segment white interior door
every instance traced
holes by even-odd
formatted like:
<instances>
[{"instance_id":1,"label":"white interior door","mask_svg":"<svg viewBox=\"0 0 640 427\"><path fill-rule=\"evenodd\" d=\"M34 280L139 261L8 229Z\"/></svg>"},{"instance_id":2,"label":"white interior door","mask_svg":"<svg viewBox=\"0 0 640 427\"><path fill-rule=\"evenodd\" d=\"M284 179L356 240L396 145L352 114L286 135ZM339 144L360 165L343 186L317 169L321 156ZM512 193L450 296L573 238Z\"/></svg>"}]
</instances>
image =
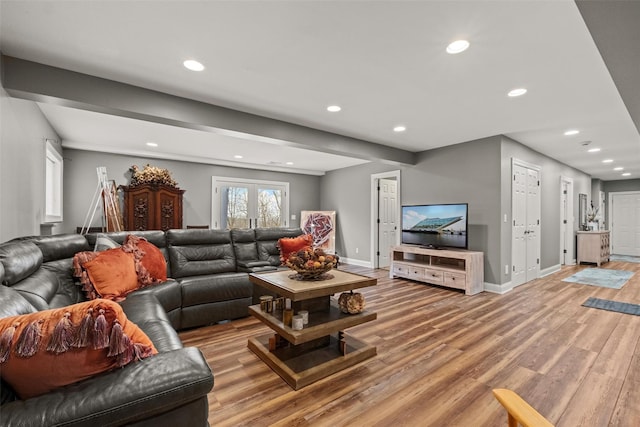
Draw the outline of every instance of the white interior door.
<instances>
[{"instance_id":1,"label":"white interior door","mask_svg":"<svg viewBox=\"0 0 640 427\"><path fill-rule=\"evenodd\" d=\"M381 173L371 174L370 179L371 189L370 194L371 198L370 213L371 234L370 237L370 264L373 268L386 267L390 266L390 247L399 244L399 234L396 230L401 208L400 202L401 186L401 175L400 170L396 170Z\"/></svg>"},{"instance_id":2,"label":"white interior door","mask_svg":"<svg viewBox=\"0 0 640 427\"><path fill-rule=\"evenodd\" d=\"M561 177L561 197L560 204L561 208L560 225L560 264L565 265L569 265L574 263L573 250L574 231L573 228L573 183L571 178L565 177Z\"/></svg>"},{"instance_id":3,"label":"white interior door","mask_svg":"<svg viewBox=\"0 0 640 427\"><path fill-rule=\"evenodd\" d=\"M640 192L631 192L627 193L610 193L610 201L611 235L612 246L611 250L613 254L623 255L640 256Z\"/></svg>"},{"instance_id":4,"label":"white interior door","mask_svg":"<svg viewBox=\"0 0 640 427\"><path fill-rule=\"evenodd\" d=\"M540 219L540 209L541 199L540 201L539 170L527 169L527 203L526 207L527 229L525 232L526 238L526 248L527 252L526 259L526 282L536 279L539 275Z\"/></svg>"},{"instance_id":5,"label":"white interior door","mask_svg":"<svg viewBox=\"0 0 640 427\"><path fill-rule=\"evenodd\" d=\"M540 239L540 211L541 205L540 182L540 169L534 166L528 166L514 160L512 166L512 266L511 285L515 287L538 277L539 273Z\"/></svg>"},{"instance_id":6,"label":"white interior door","mask_svg":"<svg viewBox=\"0 0 640 427\"><path fill-rule=\"evenodd\" d=\"M527 255L526 232L527 221L526 212L527 197L526 193L527 189L527 182L526 169L518 165L513 165L512 196L512 217L513 221L512 232L512 272L511 281L513 288L526 282L526 263Z\"/></svg>"},{"instance_id":7,"label":"white interior door","mask_svg":"<svg viewBox=\"0 0 640 427\"><path fill-rule=\"evenodd\" d=\"M379 243L378 252L378 268L385 268L390 266L390 247L395 245L397 229L397 181L394 179L379 179L378 216Z\"/></svg>"}]
</instances>

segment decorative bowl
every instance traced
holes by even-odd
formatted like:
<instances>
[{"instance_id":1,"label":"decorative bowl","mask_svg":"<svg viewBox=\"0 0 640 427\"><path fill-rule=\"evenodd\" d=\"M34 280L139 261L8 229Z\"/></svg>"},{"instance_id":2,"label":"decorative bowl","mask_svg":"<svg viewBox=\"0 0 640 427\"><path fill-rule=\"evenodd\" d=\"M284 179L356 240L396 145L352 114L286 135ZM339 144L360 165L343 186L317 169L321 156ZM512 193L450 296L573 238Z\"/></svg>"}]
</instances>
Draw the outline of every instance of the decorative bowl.
<instances>
[{"instance_id":1,"label":"decorative bowl","mask_svg":"<svg viewBox=\"0 0 640 427\"><path fill-rule=\"evenodd\" d=\"M321 268L308 269L297 267L289 267L293 270L296 271L299 278L303 280L316 280L318 279L333 268L332 264Z\"/></svg>"},{"instance_id":2,"label":"decorative bowl","mask_svg":"<svg viewBox=\"0 0 640 427\"><path fill-rule=\"evenodd\" d=\"M291 254L285 262L286 266L297 272L298 278L302 280L317 280L326 273L337 266L338 260L337 255L327 254L320 248L315 248L307 247Z\"/></svg>"}]
</instances>

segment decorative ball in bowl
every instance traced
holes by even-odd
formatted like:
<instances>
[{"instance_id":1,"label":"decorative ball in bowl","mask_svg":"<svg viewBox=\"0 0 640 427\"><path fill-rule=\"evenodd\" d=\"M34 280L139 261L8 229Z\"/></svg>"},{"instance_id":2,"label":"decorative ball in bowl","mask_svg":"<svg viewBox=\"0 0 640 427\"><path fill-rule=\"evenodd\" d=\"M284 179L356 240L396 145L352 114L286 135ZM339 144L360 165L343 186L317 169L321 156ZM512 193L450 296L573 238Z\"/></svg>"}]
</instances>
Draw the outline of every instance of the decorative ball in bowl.
<instances>
[{"instance_id":1,"label":"decorative ball in bowl","mask_svg":"<svg viewBox=\"0 0 640 427\"><path fill-rule=\"evenodd\" d=\"M329 271L337 266L339 256L331 254L327 254L320 248L315 248L307 247L290 254L284 265L298 273L299 278L305 280L316 280Z\"/></svg>"}]
</instances>

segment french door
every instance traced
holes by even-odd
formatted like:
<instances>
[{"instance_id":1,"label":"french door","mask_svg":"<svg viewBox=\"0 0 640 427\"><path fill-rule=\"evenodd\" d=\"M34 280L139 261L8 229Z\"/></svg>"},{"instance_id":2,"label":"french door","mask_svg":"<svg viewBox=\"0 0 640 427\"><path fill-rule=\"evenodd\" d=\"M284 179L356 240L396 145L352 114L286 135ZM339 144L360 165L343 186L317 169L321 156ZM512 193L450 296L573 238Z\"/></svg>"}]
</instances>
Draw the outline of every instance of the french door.
<instances>
[{"instance_id":1,"label":"french door","mask_svg":"<svg viewBox=\"0 0 640 427\"><path fill-rule=\"evenodd\" d=\"M289 202L288 198L289 190L289 183L231 178L213 177L212 182L212 228L221 229L271 227L288 226Z\"/></svg>"}]
</instances>

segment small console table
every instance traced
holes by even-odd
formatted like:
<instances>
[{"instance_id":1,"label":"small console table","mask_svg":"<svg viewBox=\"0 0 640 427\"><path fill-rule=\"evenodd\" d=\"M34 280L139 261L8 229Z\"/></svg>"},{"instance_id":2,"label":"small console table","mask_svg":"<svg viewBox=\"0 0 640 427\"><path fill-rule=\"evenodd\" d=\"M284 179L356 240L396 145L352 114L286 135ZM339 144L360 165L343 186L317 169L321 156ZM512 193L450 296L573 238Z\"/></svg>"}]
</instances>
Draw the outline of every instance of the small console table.
<instances>
[{"instance_id":1,"label":"small console table","mask_svg":"<svg viewBox=\"0 0 640 427\"><path fill-rule=\"evenodd\" d=\"M451 249L431 249L408 245L392 246L391 253L392 262L390 271L391 277L395 276L457 289L464 290L466 295L473 295L484 291L484 264L482 252Z\"/></svg>"},{"instance_id":2,"label":"small console table","mask_svg":"<svg viewBox=\"0 0 640 427\"><path fill-rule=\"evenodd\" d=\"M307 310L309 314L309 323L301 330L294 330L282 322L282 310L275 310L271 313L262 311L259 305L249 306L249 313L271 328L274 333L248 339L248 346L252 351L296 390L376 355L376 347L345 334L344 329L368 322L376 319L376 313L366 310L357 314L343 314L331 296L335 293L376 285L377 279L333 269L328 273L332 276L329 280L311 281L300 281L289 277L296 273L291 270L263 273L250 273L250 281L291 300L294 311ZM271 346L270 341L276 345Z\"/></svg>"},{"instance_id":3,"label":"small console table","mask_svg":"<svg viewBox=\"0 0 640 427\"><path fill-rule=\"evenodd\" d=\"M603 263L608 262L610 258L610 231L577 231L577 262L578 266L582 262L596 263L598 267Z\"/></svg>"}]
</instances>

